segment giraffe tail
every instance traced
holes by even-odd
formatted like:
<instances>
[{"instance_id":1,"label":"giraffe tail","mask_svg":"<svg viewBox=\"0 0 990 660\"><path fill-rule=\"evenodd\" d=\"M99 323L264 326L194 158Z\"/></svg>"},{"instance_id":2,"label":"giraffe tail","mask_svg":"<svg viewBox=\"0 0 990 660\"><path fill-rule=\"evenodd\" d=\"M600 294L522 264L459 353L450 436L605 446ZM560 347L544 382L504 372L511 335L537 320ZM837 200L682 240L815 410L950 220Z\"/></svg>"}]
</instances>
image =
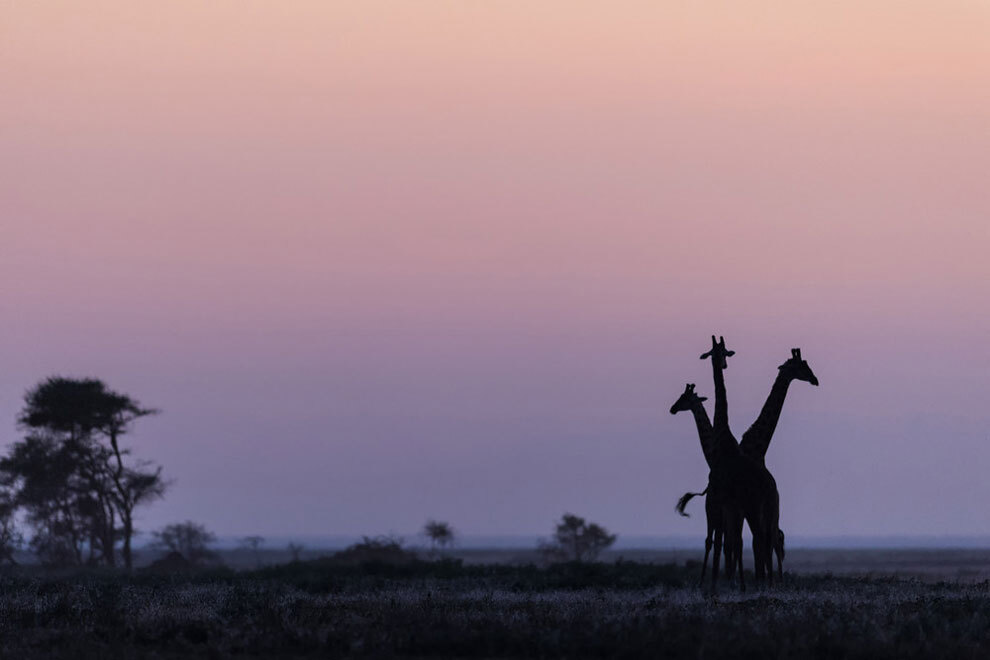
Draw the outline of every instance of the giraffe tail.
<instances>
[{"instance_id":1,"label":"giraffe tail","mask_svg":"<svg viewBox=\"0 0 990 660\"><path fill-rule=\"evenodd\" d=\"M778 529L777 546L776 550L779 557L782 561L785 557L785 536L783 530Z\"/></svg>"},{"instance_id":2,"label":"giraffe tail","mask_svg":"<svg viewBox=\"0 0 990 660\"><path fill-rule=\"evenodd\" d=\"M685 508L691 499L697 496L701 496L707 494L708 488L707 486L701 493L694 493L690 492L686 493L679 499L675 508L680 515L686 517L690 516L685 512Z\"/></svg>"}]
</instances>

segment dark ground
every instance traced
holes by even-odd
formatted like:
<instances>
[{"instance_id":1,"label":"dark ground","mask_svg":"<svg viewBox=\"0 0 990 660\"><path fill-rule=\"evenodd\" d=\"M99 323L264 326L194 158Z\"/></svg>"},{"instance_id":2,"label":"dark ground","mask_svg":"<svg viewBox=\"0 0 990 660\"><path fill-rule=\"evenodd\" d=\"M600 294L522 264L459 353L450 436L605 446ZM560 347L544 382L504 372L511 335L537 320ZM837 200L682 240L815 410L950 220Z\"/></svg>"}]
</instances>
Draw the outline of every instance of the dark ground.
<instances>
[{"instance_id":1,"label":"dark ground","mask_svg":"<svg viewBox=\"0 0 990 660\"><path fill-rule=\"evenodd\" d=\"M247 572L219 571L166 575L93 572L53 575L26 568L0 577L0 645L6 658L338 657L342 656L768 658L990 658L990 582L923 582L918 579L791 574L775 591L740 593L724 587L716 601L703 596L693 585L698 566L628 562L558 566L466 565L457 561L342 565L323 559Z\"/></svg>"},{"instance_id":2,"label":"dark ground","mask_svg":"<svg viewBox=\"0 0 990 660\"><path fill-rule=\"evenodd\" d=\"M787 550L785 566L786 571L801 575L830 574L852 576L909 577L931 582L941 580L971 582L990 580L990 549L927 548L919 549L889 548L867 548L847 549L795 547ZM623 560L647 563L683 565L687 561L700 561L703 554L702 545L699 541L698 548L669 550L653 549L626 549L607 551L600 557L607 563ZM533 548L500 549L456 548L446 555L461 560L466 564L502 564L521 565L541 562L541 554ZM289 563L291 554L281 548L266 548L257 553L242 548L221 551L223 563L236 569L254 569L267 565ZM302 559L309 560L332 554L332 550L315 548L302 551ZM146 552L143 563L160 554ZM752 558L747 548L746 563L751 566Z\"/></svg>"}]
</instances>

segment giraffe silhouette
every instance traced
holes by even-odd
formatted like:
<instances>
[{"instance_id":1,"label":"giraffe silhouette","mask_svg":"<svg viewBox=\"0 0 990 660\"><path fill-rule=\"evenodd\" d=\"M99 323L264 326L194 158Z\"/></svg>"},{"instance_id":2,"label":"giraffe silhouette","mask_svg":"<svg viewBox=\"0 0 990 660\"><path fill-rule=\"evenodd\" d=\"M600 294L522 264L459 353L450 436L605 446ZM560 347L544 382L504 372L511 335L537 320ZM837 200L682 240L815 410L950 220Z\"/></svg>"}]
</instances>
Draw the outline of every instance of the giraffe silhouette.
<instances>
[{"instance_id":1,"label":"giraffe silhouette","mask_svg":"<svg viewBox=\"0 0 990 660\"><path fill-rule=\"evenodd\" d=\"M793 348L789 359L778 367L778 372L767 399L758 417L743 435L740 444L741 451L746 455L763 463L769 445L776 429L790 383L795 380L805 381L815 386L819 386L819 381L806 361L802 359L800 348Z\"/></svg>"},{"instance_id":2,"label":"giraffe silhouette","mask_svg":"<svg viewBox=\"0 0 990 660\"><path fill-rule=\"evenodd\" d=\"M712 349L702 355L701 359L711 359L715 389L715 411L713 427L713 445L717 448L714 467L711 471L708 492L714 497L721 511L722 530L716 529L713 543L712 590L716 590L723 540L730 545L728 556L734 557L742 551L741 534L742 520L746 519L752 532L756 580L761 581L765 578L769 587L773 582L772 558L774 542L778 539L779 497L774 479L764 465L743 454L728 425L727 399L723 372L727 367L727 358L735 354L726 348L724 338L717 339L712 335Z\"/></svg>"},{"instance_id":3,"label":"giraffe silhouette","mask_svg":"<svg viewBox=\"0 0 990 660\"><path fill-rule=\"evenodd\" d=\"M689 383L670 409L671 414L686 411L692 412L703 453L710 470L713 466L717 449L714 445L714 437L712 425L703 403L708 399L695 393L695 384ZM717 528L721 527L720 509L714 497L708 497L709 486L699 493L690 492L683 495L677 503L676 510L683 516L688 517L685 508L692 497L706 495L705 506L707 529L705 544L705 550L699 586L703 586L714 535ZM722 549L726 557L726 577L731 582L736 564L741 576L743 575L742 552L735 556L729 544ZM778 572L782 577L782 563L784 556L784 532L778 529L778 535L774 547L778 564ZM738 544L741 548L742 542L740 537Z\"/></svg>"},{"instance_id":4,"label":"giraffe silhouette","mask_svg":"<svg viewBox=\"0 0 990 660\"><path fill-rule=\"evenodd\" d=\"M819 382L806 360L802 358L800 348L793 348L789 359L778 367L778 373L765 403L758 417L744 434L739 445L743 454L765 465L765 455L776 429L790 383L795 380L801 380L818 387ZM785 556L784 537L783 530L779 530L774 540L773 549L777 559L777 568L778 576L783 577L782 563ZM684 510L691 498L706 493L707 489L701 493L687 493L678 501L677 510L683 515L687 515ZM703 574L707 561L709 543L706 539L706 553L703 568Z\"/></svg>"},{"instance_id":5,"label":"giraffe silhouette","mask_svg":"<svg viewBox=\"0 0 990 660\"><path fill-rule=\"evenodd\" d=\"M695 384L688 383L684 391L670 409L671 414L686 411L692 412L696 425L701 447L706 461L711 471L717 459L718 448L714 444L713 427L703 403L707 398L698 395L695 391ZM709 487L700 493L686 493L677 503L677 511L682 515L687 517L684 508L690 499L696 496L705 495L705 507L707 526L707 532L705 542L705 553L698 587L703 586L709 557L716 532L722 528L722 509L715 496L709 494ZM741 552L738 557L733 553L734 547L730 544L725 547L727 579L732 580L732 569L738 559L741 580L742 579ZM709 474L709 486L712 478Z\"/></svg>"},{"instance_id":6,"label":"giraffe silhouette","mask_svg":"<svg viewBox=\"0 0 990 660\"><path fill-rule=\"evenodd\" d=\"M777 425L790 383L794 380L801 380L818 387L819 381L806 361L802 359L800 348L793 348L789 359L778 367L778 373L765 403L758 417L744 434L740 443L740 449L743 454L765 465L765 456ZM783 531L779 530L773 547L777 557L778 575L783 578L782 562L785 556Z\"/></svg>"}]
</instances>

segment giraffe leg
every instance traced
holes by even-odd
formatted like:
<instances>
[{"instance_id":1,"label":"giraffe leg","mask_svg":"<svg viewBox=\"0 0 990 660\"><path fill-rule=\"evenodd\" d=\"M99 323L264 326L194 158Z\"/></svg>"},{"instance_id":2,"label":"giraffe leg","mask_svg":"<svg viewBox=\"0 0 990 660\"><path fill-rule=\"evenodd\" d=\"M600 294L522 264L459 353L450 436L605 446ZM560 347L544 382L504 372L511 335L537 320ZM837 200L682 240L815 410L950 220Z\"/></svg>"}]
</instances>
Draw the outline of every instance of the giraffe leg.
<instances>
[{"instance_id":1,"label":"giraffe leg","mask_svg":"<svg viewBox=\"0 0 990 660\"><path fill-rule=\"evenodd\" d=\"M765 535L766 549L766 564L768 580L768 585L771 589L774 584L773 556L779 541L779 500L767 512Z\"/></svg>"},{"instance_id":2,"label":"giraffe leg","mask_svg":"<svg viewBox=\"0 0 990 660\"><path fill-rule=\"evenodd\" d=\"M733 520L727 520L724 533L724 544L725 570L727 583L733 585L735 575L735 571L738 563L736 554L737 550L735 542L736 534Z\"/></svg>"},{"instance_id":3,"label":"giraffe leg","mask_svg":"<svg viewBox=\"0 0 990 660\"><path fill-rule=\"evenodd\" d=\"M760 528L758 525L752 538L754 561L754 572L757 585L762 585L764 581L765 558L763 550L764 539Z\"/></svg>"},{"instance_id":4,"label":"giraffe leg","mask_svg":"<svg viewBox=\"0 0 990 660\"><path fill-rule=\"evenodd\" d=\"M735 568L734 547L732 543L732 536L731 532L727 532L724 537L723 550L725 570L725 576L727 583L731 585L734 578L734 574Z\"/></svg>"},{"instance_id":5,"label":"giraffe leg","mask_svg":"<svg viewBox=\"0 0 990 660\"><path fill-rule=\"evenodd\" d=\"M701 571L701 577L699 583L699 588L703 588L704 580L710 552L712 548L713 541L712 540L712 530L710 530L705 540L705 553Z\"/></svg>"},{"instance_id":6,"label":"giraffe leg","mask_svg":"<svg viewBox=\"0 0 990 660\"><path fill-rule=\"evenodd\" d=\"M722 530L717 530L715 534L714 545L714 550L712 562L712 569L711 592L714 596L717 590L720 558L723 544L723 534Z\"/></svg>"},{"instance_id":7,"label":"giraffe leg","mask_svg":"<svg viewBox=\"0 0 990 660\"><path fill-rule=\"evenodd\" d=\"M756 534L754 534L752 540L752 549L754 561L754 579L757 585L759 584L759 578L760 572L759 565L760 559L758 549L758 539Z\"/></svg>"},{"instance_id":8,"label":"giraffe leg","mask_svg":"<svg viewBox=\"0 0 990 660\"><path fill-rule=\"evenodd\" d=\"M738 563L739 581L740 591L744 593L746 591L744 575L743 558L742 530L740 525L737 537L737 542L736 555Z\"/></svg>"},{"instance_id":9,"label":"giraffe leg","mask_svg":"<svg viewBox=\"0 0 990 660\"><path fill-rule=\"evenodd\" d=\"M783 582L783 572L782 565L785 555L785 539L784 534L778 527L777 536L775 546L777 556L778 570L778 574L781 582Z\"/></svg>"},{"instance_id":10,"label":"giraffe leg","mask_svg":"<svg viewBox=\"0 0 990 660\"><path fill-rule=\"evenodd\" d=\"M772 589L774 581L773 560L773 554L774 542L776 535L776 525L770 525L767 531L766 553L766 561L768 581L768 586Z\"/></svg>"},{"instance_id":11,"label":"giraffe leg","mask_svg":"<svg viewBox=\"0 0 990 660\"><path fill-rule=\"evenodd\" d=\"M774 553L772 541L768 541L766 549L766 570L770 586L772 587L776 579L774 567Z\"/></svg>"}]
</instances>

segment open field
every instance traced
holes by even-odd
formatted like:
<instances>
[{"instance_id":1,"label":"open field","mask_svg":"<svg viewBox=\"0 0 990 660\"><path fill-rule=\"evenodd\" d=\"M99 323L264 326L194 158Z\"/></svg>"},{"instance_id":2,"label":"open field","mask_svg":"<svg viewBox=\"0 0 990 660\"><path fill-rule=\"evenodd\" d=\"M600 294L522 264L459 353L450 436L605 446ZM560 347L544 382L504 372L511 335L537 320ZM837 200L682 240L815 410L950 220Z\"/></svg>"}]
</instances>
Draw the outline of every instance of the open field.
<instances>
[{"instance_id":1,"label":"open field","mask_svg":"<svg viewBox=\"0 0 990 660\"><path fill-rule=\"evenodd\" d=\"M893 576L931 581L949 581L978 582L990 579L990 549L972 548L863 548L847 549L798 547L787 549L785 571L801 575L830 573L841 576ZM642 563L683 565L688 562L701 562L704 547L699 543L695 549L626 549L607 551L602 555L602 560L610 563L620 559ZM541 562L540 552L530 548L467 549L454 549L447 555L468 564L500 564L521 565ZM239 569L253 569L262 566L286 563L292 558L288 552L278 549L266 549L257 554L247 550L221 550L222 561L228 566ZM334 550L314 548L302 553L302 559L314 559L331 554ZM145 562L160 553L147 553L142 557ZM747 548L746 565L752 566L752 558Z\"/></svg>"},{"instance_id":2,"label":"open field","mask_svg":"<svg viewBox=\"0 0 990 660\"><path fill-rule=\"evenodd\" d=\"M990 549L822 549L794 548L786 550L785 571L801 575L823 574L828 573L844 576L868 576L912 578L927 581L952 581L975 582L990 580ZM689 561L700 562L703 556L702 550L678 550L664 551L646 550L613 553L629 560L682 564ZM752 558L748 548L745 563L751 566Z\"/></svg>"},{"instance_id":3,"label":"open field","mask_svg":"<svg viewBox=\"0 0 990 660\"><path fill-rule=\"evenodd\" d=\"M896 578L789 575L783 586L772 591L741 594L727 588L713 601L694 588L695 566L630 562L556 566L466 565L456 561L414 563L400 566L376 564L344 566L322 559L249 572L218 571L180 575L78 573L55 576L24 570L0 578L0 642L7 657L38 658L121 657L323 657L327 656L558 657L720 657L836 658L986 657L990 652L990 583L929 582Z\"/></svg>"}]
</instances>

